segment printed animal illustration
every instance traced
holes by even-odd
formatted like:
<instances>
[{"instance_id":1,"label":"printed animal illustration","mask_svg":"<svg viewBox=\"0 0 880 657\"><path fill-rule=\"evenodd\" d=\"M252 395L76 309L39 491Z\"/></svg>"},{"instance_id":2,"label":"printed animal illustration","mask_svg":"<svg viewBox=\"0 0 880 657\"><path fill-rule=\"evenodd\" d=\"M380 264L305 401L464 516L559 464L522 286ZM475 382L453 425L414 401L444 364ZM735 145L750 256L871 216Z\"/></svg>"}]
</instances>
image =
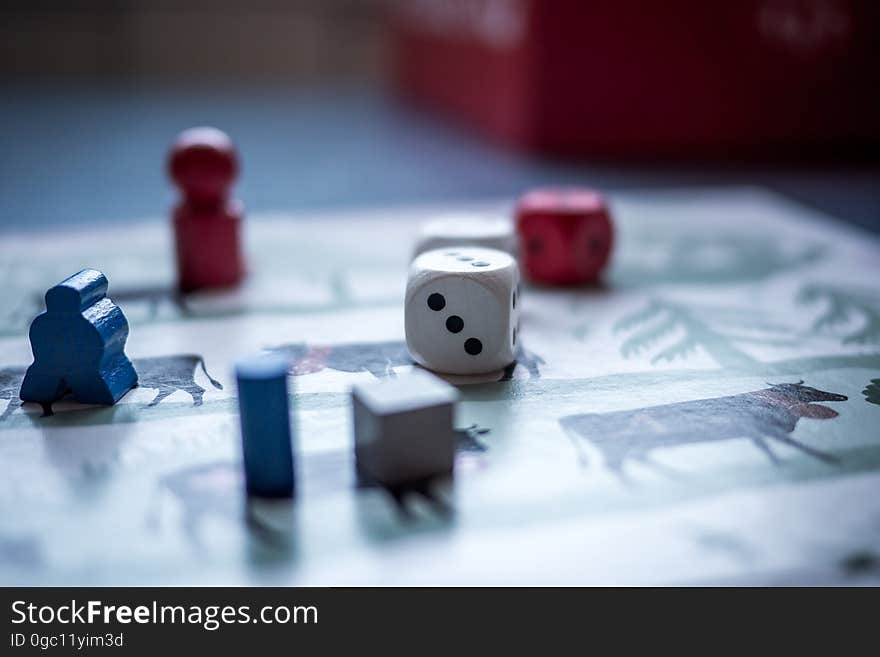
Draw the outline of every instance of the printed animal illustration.
<instances>
[{"instance_id":1,"label":"printed animal illustration","mask_svg":"<svg viewBox=\"0 0 880 657\"><path fill-rule=\"evenodd\" d=\"M140 381L138 387L157 390L156 395L147 406L154 407L179 389L191 395L195 407L202 404L205 390L195 380L195 371L200 367L212 385L218 389L223 389L222 384L208 374L203 357L189 353L154 357L131 359ZM0 421L4 420L22 405L19 392L26 368L22 367L0 368L0 400L10 400L0 417ZM52 415L51 403L44 406L44 415Z\"/></svg>"},{"instance_id":2,"label":"printed animal illustration","mask_svg":"<svg viewBox=\"0 0 880 657\"><path fill-rule=\"evenodd\" d=\"M483 452L487 451L487 447L478 438L491 432L489 428L482 428L475 424L473 424L467 427L455 429L457 440L457 451L462 452Z\"/></svg>"},{"instance_id":3,"label":"printed animal illustration","mask_svg":"<svg viewBox=\"0 0 880 657\"><path fill-rule=\"evenodd\" d=\"M291 360L291 372L295 377L321 371L327 368L341 372L357 373L366 371L378 378L395 376L394 368L414 364L403 340L382 342L352 343L324 346L301 343L284 344L272 347L271 351L279 352ZM517 366L522 366L526 368L531 378L540 378L540 367L545 361L539 356L521 347L516 361L507 367L499 380L504 381L511 379Z\"/></svg>"},{"instance_id":4,"label":"printed animal illustration","mask_svg":"<svg viewBox=\"0 0 880 657\"><path fill-rule=\"evenodd\" d=\"M4 420L21 406L22 402L19 398L19 391L26 369L25 367L8 367L4 368L0 368L0 401L8 400L8 404L0 415L0 421Z\"/></svg>"},{"instance_id":5,"label":"printed animal illustration","mask_svg":"<svg viewBox=\"0 0 880 657\"><path fill-rule=\"evenodd\" d=\"M240 494L244 487L240 464L229 462L213 462L188 467L168 473L160 479L160 485L171 493L181 507L182 513L182 528L186 538L196 545L201 545L200 528L205 518L216 517L235 519L241 515ZM311 491L334 491L352 483L347 476L354 466L351 452L335 451L308 455L299 465L299 473L303 481L308 481ZM455 430L457 438L457 452L482 453L489 448L480 441L481 436L491 433L490 429L475 424ZM0 556L3 551L2 537L0 537ZM425 489L430 498L430 489Z\"/></svg>"},{"instance_id":6,"label":"printed animal illustration","mask_svg":"<svg viewBox=\"0 0 880 657\"><path fill-rule=\"evenodd\" d=\"M211 516L234 518L241 512L237 499L239 491L243 489L243 484L240 466L234 463L212 462L174 471L161 478L160 483L176 498L182 509L182 527L184 534L193 544L200 545L199 527L204 518Z\"/></svg>"},{"instance_id":7,"label":"printed animal illustration","mask_svg":"<svg viewBox=\"0 0 880 657\"><path fill-rule=\"evenodd\" d=\"M139 386L157 390L156 395L148 406L155 406L170 395L179 390L186 392L191 396L195 406L202 405L205 389L195 382L195 373L199 366L211 384L217 389L223 390L223 385L208 374L203 356L188 354L156 357L133 359L133 363L139 377Z\"/></svg>"},{"instance_id":8,"label":"printed animal illustration","mask_svg":"<svg viewBox=\"0 0 880 657\"><path fill-rule=\"evenodd\" d=\"M774 384L767 388L735 395L690 401L615 412L582 414L563 417L560 422L565 431L577 440L586 440L601 453L606 466L615 473L622 474L625 464L631 460L650 462L649 453L660 448L733 439L749 439L776 464L777 458L769 446L772 441L791 446L825 462L834 462L834 457L792 439L791 434L801 418L828 420L837 416L838 412L827 406L814 402L829 401L847 401L846 396L806 386L801 382Z\"/></svg>"}]
</instances>

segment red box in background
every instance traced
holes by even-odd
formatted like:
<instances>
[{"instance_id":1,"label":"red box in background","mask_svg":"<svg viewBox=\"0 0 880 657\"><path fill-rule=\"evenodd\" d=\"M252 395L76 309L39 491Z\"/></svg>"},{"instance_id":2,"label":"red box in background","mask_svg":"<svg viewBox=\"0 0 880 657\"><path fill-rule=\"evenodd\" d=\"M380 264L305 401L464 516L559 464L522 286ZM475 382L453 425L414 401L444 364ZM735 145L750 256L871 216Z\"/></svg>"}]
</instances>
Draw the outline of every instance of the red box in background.
<instances>
[{"instance_id":1,"label":"red box in background","mask_svg":"<svg viewBox=\"0 0 880 657\"><path fill-rule=\"evenodd\" d=\"M531 151L572 155L715 155L768 153L878 145L880 136L880 3L867 0L739 0L735 1L669 0L663 2L564 0L411 0L399 3L394 16L395 70L398 86L404 96L462 119L501 141Z\"/></svg>"}]
</instances>

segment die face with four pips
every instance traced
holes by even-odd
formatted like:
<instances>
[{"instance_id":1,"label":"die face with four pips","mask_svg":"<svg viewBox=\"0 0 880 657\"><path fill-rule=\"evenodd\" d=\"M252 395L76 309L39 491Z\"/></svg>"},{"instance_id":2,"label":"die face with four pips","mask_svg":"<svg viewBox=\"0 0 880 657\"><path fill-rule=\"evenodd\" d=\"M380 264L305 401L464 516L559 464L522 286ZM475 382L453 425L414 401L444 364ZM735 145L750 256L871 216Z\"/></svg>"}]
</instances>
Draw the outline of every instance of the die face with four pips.
<instances>
[{"instance_id":1,"label":"die face with four pips","mask_svg":"<svg viewBox=\"0 0 880 657\"><path fill-rule=\"evenodd\" d=\"M453 247L428 251L415 258L410 267L405 300L405 329L407 346L413 359L422 366L439 373L467 375L491 372L505 367L514 361L517 348L519 316L519 271L515 260L508 254L498 250L472 247Z\"/></svg>"}]
</instances>

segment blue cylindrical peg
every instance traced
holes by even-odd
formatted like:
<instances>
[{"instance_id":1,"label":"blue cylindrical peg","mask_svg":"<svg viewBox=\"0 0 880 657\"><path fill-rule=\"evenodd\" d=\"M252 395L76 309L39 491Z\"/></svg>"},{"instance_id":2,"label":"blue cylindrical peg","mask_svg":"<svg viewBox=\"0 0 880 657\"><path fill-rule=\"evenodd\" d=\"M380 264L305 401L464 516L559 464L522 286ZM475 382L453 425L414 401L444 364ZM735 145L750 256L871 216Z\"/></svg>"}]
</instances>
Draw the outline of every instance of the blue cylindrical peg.
<instances>
[{"instance_id":1,"label":"blue cylindrical peg","mask_svg":"<svg viewBox=\"0 0 880 657\"><path fill-rule=\"evenodd\" d=\"M263 497L289 497L293 495L295 487L287 381L289 365L285 358L274 354L260 354L239 360L236 364L236 372L246 485L248 494Z\"/></svg>"}]
</instances>

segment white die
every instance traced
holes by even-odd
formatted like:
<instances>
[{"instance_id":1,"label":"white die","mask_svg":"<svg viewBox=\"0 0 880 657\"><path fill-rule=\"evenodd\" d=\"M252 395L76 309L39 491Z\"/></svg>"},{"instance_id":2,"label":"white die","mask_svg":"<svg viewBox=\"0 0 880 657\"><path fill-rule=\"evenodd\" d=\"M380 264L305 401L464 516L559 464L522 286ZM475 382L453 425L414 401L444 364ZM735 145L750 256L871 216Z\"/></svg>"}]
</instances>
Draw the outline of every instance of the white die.
<instances>
[{"instance_id":1,"label":"white die","mask_svg":"<svg viewBox=\"0 0 880 657\"><path fill-rule=\"evenodd\" d=\"M516 258L516 246L517 242L510 219L501 217L490 217L477 214L460 213L439 216L425 223L421 226L412 257L414 258L427 251L441 248L460 247L477 247L499 249Z\"/></svg>"},{"instance_id":2,"label":"white die","mask_svg":"<svg viewBox=\"0 0 880 657\"><path fill-rule=\"evenodd\" d=\"M467 375L491 372L505 367L515 360L518 342L519 298L519 271L515 260L508 254L498 250L472 247L431 250L418 256L410 265L405 301L405 329L407 346L413 359L422 366L440 373Z\"/></svg>"}]
</instances>

